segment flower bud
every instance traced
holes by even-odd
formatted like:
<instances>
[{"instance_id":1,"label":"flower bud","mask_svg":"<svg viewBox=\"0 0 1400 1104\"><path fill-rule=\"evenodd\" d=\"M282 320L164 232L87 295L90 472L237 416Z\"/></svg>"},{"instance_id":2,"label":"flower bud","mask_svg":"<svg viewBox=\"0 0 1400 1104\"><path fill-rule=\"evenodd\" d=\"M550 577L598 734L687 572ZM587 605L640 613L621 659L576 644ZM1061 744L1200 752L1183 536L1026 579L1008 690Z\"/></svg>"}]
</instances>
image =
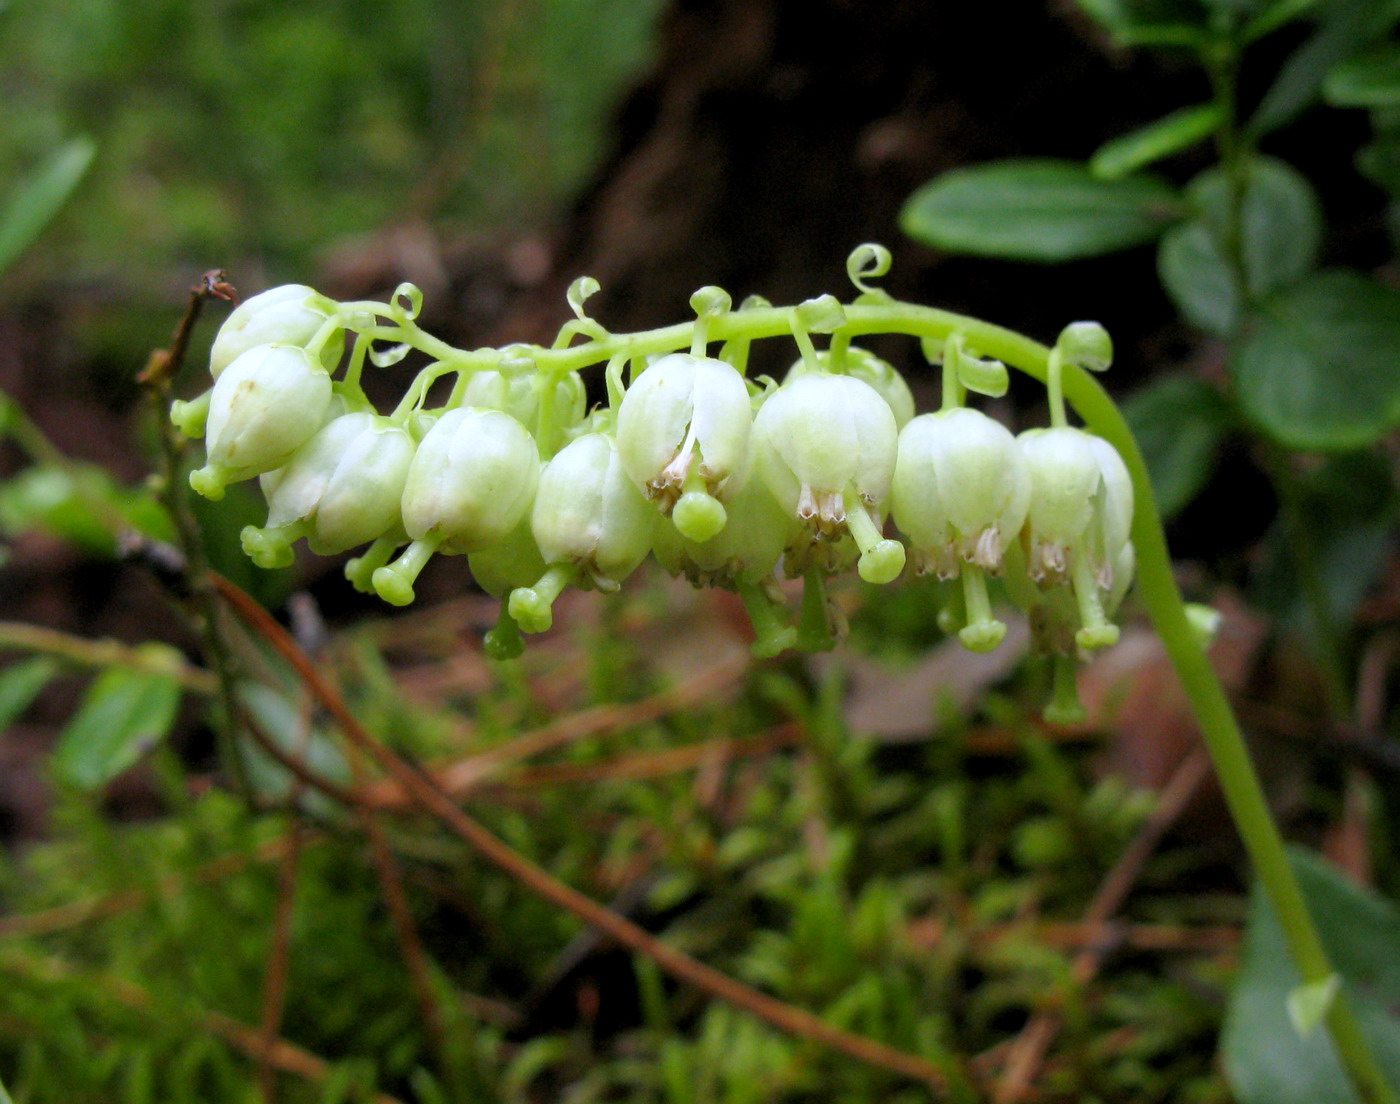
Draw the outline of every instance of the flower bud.
<instances>
[{"instance_id":1,"label":"flower bud","mask_svg":"<svg viewBox=\"0 0 1400 1104\"><path fill-rule=\"evenodd\" d=\"M724 510L714 505L729 501L747 476L752 409L746 382L733 366L720 360L677 353L662 357L644 370L627 390L617 413L617 448L620 459L635 484L669 516L682 497L698 496L676 515L676 525L692 539L706 540L725 526ZM704 499L717 500L707 511ZM701 520L693 523L688 513Z\"/></svg>"},{"instance_id":2,"label":"flower bud","mask_svg":"<svg viewBox=\"0 0 1400 1104\"><path fill-rule=\"evenodd\" d=\"M600 433L588 433L574 440L549 461L541 474L530 525L546 564L568 563L578 565L598 589L613 591L641 562L650 550L657 516L625 472L615 440Z\"/></svg>"},{"instance_id":3,"label":"flower bud","mask_svg":"<svg viewBox=\"0 0 1400 1104\"><path fill-rule=\"evenodd\" d=\"M304 534L313 553L330 555L364 544L401 529L399 503L416 446L407 431L370 412L357 412L332 419L280 469L262 476L262 488L270 506L267 528L243 532L245 551L251 543L266 555L275 555L274 546Z\"/></svg>"},{"instance_id":4,"label":"flower bud","mask_svg":"<svg viewBox=\"0 0 1400 1104\"><path fill-rule=\"evenodd\" d=\"M462 395L462 406L499 410L509 414L527 428L534 426L539 414L540 399L537 386L550 386L529 373L511 375L492 369L484 369L472 374ZM553 381L556 416L563 425L572 425L583 419L586 402L585 387L577 372L569 372Z\"/></svg>"},{"instance_id":5,"label":"flower bud","mask_svg":"<svg viewBox=\"0 0 1400 1104\"><path fill-rule=\"evenodd\" d=\"M880 509L888 495L895 466L898 431L890 407L870 385L849 376L811 374L792 380L767 397L754 420L753 444L758 472L785 512L805 526L814 540L835 541L848 532L861 550L860 573L869 582L888 582L898 575L904 564L904 547L879 535Z\"/></svg>"},{"instance_id":6,"label":"flower bud","mask_svg":"<svg viewBox=\"0 0 1400 1104\"><path fill-rule=\"evenodd\" d=\"M327 301L310 287L297 284L287 284L267 290L246 300L231 312L220 328L210 349L210 373L216 380L228 365L244 353L258 345L275 344L305 347L329 318L324 306ZM334 340L326 344L327 355L333 357L326 366L331 371L339 358L341 344Z\"/></svg>"},{"instance_id":7,"label":"flower bud","mask_svg":"<svg viewBox=\"0 0 1400 1104\"><path fill-rule=\"evenodd\" d=\"M254 347L234 360L216 381L211 397L207 425L207 466L190 474L191 485L200 493L215 500L223 497L224 485L277 469L321 428L333 393L328 373L303 350L292 346L271 344Z\"/></svg>"},{"instance_id":8,"label":"flower bud","mask_svg":"<svg viewBox=\"0 0 1400 1104\"><path fill-rule=\"evenodd\" d=\"M444 413L423 438L411 463L402 497L403 521L408 536L416 541L432 535L440 539L443 551L463 553L480 550L502 539L527 514L537 487L540 463L534 440L519 422L501 411L464 407Z\"/></svg>"},{"instance_id":9,"label":"flower bud","mask_svg":"<svg viewBox=\"0 0 1400 1104\"><path fill-rule=\"evenodd\" d=\"M413 601L416 577L436 552L468 553L485 549L505 538L528 512L539 478L539 455L533 437L513 418L504 412L467 407L447 411L434 422L421 441L409 467L401 501L403 525L412 542L394 562L375 569L371 578L374 590L389 603L403 606Z\"/></svg>"},{"instance_id":10,"label":"flower bud","mask_svg":"<svg viewBox=\"0 0 1400 1104\"><path fill-rule=\"evenodd\" d=\"M912 393L902 375L890 364L867 350L851 345L846 351L845 374L870 385L889 404L898 428L902 429L915 415L915 403ZM805 360L799 359L790 367L785 382L812 373ZM832 356L827 350L816 353L817 364L824 371L829 371Z\"/></svg>"},{"instance_id":11,"label":"flower bud","mask_svg":"<svg viewBox=\"0 0 1400 1104\"><path fill-rule=\"evenodd\" d=\"M895 522L910 538L920 571L932 571L945 580L957 575L960 560L993 572L1000 569L1004 548L1017 537L1026 517L1030 499L1030 480L1025 461L1013 435L999 423L976 410L960 407L913 418L900 433L897 463L892 485L892 506Z\"/></svg>"}]
</instances>

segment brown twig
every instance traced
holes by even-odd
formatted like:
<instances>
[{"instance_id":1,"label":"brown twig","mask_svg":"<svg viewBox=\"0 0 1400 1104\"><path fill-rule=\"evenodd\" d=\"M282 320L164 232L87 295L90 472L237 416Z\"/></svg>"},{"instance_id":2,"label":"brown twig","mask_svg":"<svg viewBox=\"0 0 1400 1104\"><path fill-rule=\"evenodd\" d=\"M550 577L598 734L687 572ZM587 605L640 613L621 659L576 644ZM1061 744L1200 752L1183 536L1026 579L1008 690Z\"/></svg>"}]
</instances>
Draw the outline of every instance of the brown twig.
<instances>
[{"instance_id":1,"label":"brown twig","mask_svg":"<svg viewBox=\"0 0 1400 1104\"><path fill-rule=\"evenodd\" d=\"M282 626L245 593L226 579L210 574L215 589L246 624L291 663L315 698L334 718L346 734L399 783L404 792L494 864L527 888L609 935L620 944L653 960L671 975L744 1010L789 1033L818 1041L853 1058L891 1071L941 1091L946 1083L942 1072L928 1060L837 1027L804 1010L788 1005L692 958L561 881L505 843L463 811L430 778L392 753L363 728L332 684L313 665Z\"/></svg>"},{"instance_id":2,"label":"brown twig","mask_svg":"<svg viewBox=\"0 0 1400 1104\"><path fill-rule=\"evenodd\" d=\"M1210 773L1210 760L1203 748L1197 748L1180 764L1164 788L1150 817L1104 878L1085 913L1082 923L1103 930L1125 902L1144 864ZM1025 1099L1046 1052L1063 1024L1058 1010L1047 1009L1037 1013L1020 1034L1009 1053L993 1098L996 1104L1014 1104ZM1107 944L1102 940L1080 949L1071 966L1071 984L1083 987L1095 976L1106 954Z\"/></svg>"},{"instance_id":3,"label":"brown twig","mask_svg":"<svg viewBox=\"0 0 1400 1104\"><path fill-rule=\"evenodd\" d=\"M276 1072L271 1056L279 1036L290 974L292 930L300 866L301 844L304 827L300 807L306 784L300 777L296 777L291 788L289 804L290 826L279 872L278 896L273 925L273 932L265 974L260 1026L264 1047L258 1058L257 1080L265 1104L276 1104L277 1094ZM312 703L308 695L303 695L298 714L298 755L305 756L312 729Z\"/></svg>"},{"instance_id":4,"label":"brown twig","mask_svg":"<svg viewBox=\"0 0 1400 1104\"><path fill-rule=\"evenodd\" d=\"M450 796L461 797L484 784L512 763L603 732L635 727L712 698L742 675L750 664L747 655L717 663L685 682L630 704L604 705L572 713L479 754L431 772L432 784ZM371 805L387 808L413 803L412 797L394 778L369 786L363 795Z\"/></svg>"},{"instance_id":5,"label":"brown twig","mask_svg":"<svg viewBox=\"0 0 1400 1104\"><path fill-rule=\"evenodd\" d=\"M205 658L218 681L217 706L224 716L215 729L221 762L237 792L248 797L252 792L236 741L236 702L233 669L216 624L217 609L208 592L207 569L200 530L189 504L181 468L188 443L170 422L171 382L183 364L191 335L206 301L212 297L237 303L237 294L222 270L209 270L191 290L188 305L166 349L154 351L138 378L154 413L161 447L163 484L159 496L173 523L185 571L181 581L190 586L187 598L200 632Z\"/></svg>"},{"instance_id":6,"label":"brown twig","mask_svg":"<svg viewBox=\"0 0 1400 1104\"><path fill-rule=\"evenodd\" d=\"M448 1055L446 1023L435 994L427 953L421 939L393 853L384 830L372 808L360 800L354 807L357 820L368 839L372 858L422 1020L437 1054L440 1069L445 1077L448 1071ZM346 747L356 791L363 791L364 767L361 748L351 741Z\"/></svg>"}]
</instances>

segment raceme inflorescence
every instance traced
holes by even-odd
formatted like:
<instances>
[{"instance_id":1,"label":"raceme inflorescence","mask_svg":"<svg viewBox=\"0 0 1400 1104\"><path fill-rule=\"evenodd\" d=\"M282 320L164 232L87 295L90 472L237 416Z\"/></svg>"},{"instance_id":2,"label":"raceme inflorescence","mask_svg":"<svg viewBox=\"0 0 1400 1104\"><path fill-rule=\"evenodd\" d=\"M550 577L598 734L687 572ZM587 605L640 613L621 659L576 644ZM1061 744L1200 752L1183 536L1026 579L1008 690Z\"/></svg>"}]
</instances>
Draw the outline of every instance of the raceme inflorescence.
<instances>
[{"instance_id":1,"label":"raceme inflorescence","mask_svg":"<svg viewBox=\"0 0 1400 1104\"><path fill-rule=\"evenodd\" d=\"M1036 645L1055 659L1055 696L1047 713L1064 721L1078 715L1072 677L1078 657L1118 639L1111 619L1133 576L1133 488L1124 462L1107 440L1068 424L1060 380L1066 365L1102 371L1113 357L1109 335L1095 322L1067 325L1050 353L1046 374L1052 425L1016 434L966 402L970 393L996 397L1008 391L1008 368L979 345L988 325L896 301L867 281L889 270L888 251L863 244L847 263L858 296L845 306L829 294L786 308L752 297L735 309L725 291L708 286L691 297L694 321L636 334L612 334L583 310L596 281L578 279L567 297L575 315L551 346L456 349L420 328L421 293L406 283L386 302L337 302L303 285L284 285L248 299L229 315L212 346L210 391L171 410L177 427L206 441L207 462L189 476L197 492L217 501L228 484L258 477L268 505L267 523L242 531L243 549L261 567L288 565L298 539L323 556L367 546L345 569L352 584L398 606L413 601L415 579L433 554L463 554L479 586L502 599L501 617L485 643L498 658L519 654L522 637L551 627L554 600L568 586L613 591L650 555L670 573L739 593L754 625L756 654L831 647L841 622L824 589L831 576L854 569L867 583L888 584L908 574L931 574L948 583L942 621L970 650L991 651L1007 632L993 610L989 578L1029 614ZM924 359L942 369L941 409L920 414L900 373L853 340L882 332L918 337ZM429 359L393 412L376 411L360 385L365 363L387 367L415 349ZM793 341L797 358L782 381L747 375L750 345L763 338ZM608 402L587 410L581 369L603 365ZM804 579L801 613L794 624L779 576ZM436 380L453 381L442 406L427 401Z\"/></svg>"}]
</instances>

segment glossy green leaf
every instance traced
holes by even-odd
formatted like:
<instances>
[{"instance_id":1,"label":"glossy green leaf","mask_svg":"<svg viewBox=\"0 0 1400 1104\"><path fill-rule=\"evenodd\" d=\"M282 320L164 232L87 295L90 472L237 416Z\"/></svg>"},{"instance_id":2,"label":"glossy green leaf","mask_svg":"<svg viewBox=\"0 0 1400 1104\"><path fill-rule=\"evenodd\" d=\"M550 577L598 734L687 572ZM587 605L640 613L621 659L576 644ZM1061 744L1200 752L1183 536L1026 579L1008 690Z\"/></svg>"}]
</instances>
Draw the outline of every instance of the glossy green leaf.
<instances>
[{"instance_id":1,"label":"glossy green leaf","mask_svg":"<svg viewBox=\"0 0 1400 1104\"><path fill-rule=\"evenodd\" d=\"M1320 20L1318 30L1287 59L1247 125L1248 132L1256 139L1281 127L1316 100L1329 73L1384 34L1400 14L1400 4L1395 0L1331 0L1319 8Z\"/></svg>"},{"instance_id":2,"label":"glossy green leaf","mask_svg":"<svg viewBox=\"0 0 1400 1104\"><path fill-rule=\"evenodd\" d=\"M1029 261L1054 263L1116 251L1153 240L1179 217L1181 210L1175 190L1154 176L1138 175L1110 181L1096 178L1086 167L1073 162L1044 160L1012 160L955 170L928 183L912 196L901 213L901 228L915 240L950 251Z\"/></svg>"},{"instance_id":3,"label":"glossy green leaf","mask_svg":"<svg viewBox=\"0 0 1400 1104\"><path fill-rule=\"evenodd\" d=\"M1315 266L1320 249L1323 225L1320 204L1308 180L1285 163L1268 157L1251 161L1243 194L1241 248L1250 299L1256 299L1302 278ZM1197 214L1192 220L1171 229L1162 239L1158 256L1159 275L1166 290L1186 318L1209 333L1228 334L1236 327L1242 307L1225 243L1232 199L1231 185L1222 169L1216 167L1198 176L1186 192Z\"/></svg>"},{"instance_id":4,"label":"glossy green leaf","mask_svg":"<svg viewBox=\"0 0 1400 1104\"><path fill-rule=\"evenodd\" d=\"M1352 272L1336 271L1317 275L1263 302L1246 321L1243 340L1236 346L1230 367L1240 410L1260 429L1286 447L1330 451L1365 448L1400 421L1400 293Z\"/></svg>"},{"instance_id":5,"label":"glossy green leaf","mask_svg":"<svg viewBox=\"0 0 1400 1104\"><path fill-rule=\"evenodd\" d=\"M1238 1104L1357 1104L1358 1099L1343 1072L1328 1032L1319 1030L1300 1036L1289 1017L1289 999L1301 985L1278 922L1263 893L1257 888L1252 897L1243 962L1230 1003L1222 1041L1223 1064ZM1400 918L1392 904L1350 882L1321 858L1295 850L1293 864L1323 942L1375 1056L1391 1083L1400 1087Z\"/></svg>"},{"instance_id":6,"label":"glossy green leaf","mask_svg":"<svg viewBox=\"0 0 1400 1104\"><path fill-rule=\"evenodd\" d=\"M1161 516L1171 518L1193 499L1208 482L1221 441L1233 427L1233 417L1226 402L1203 381L1187 375L1176 375L1160 379L1124 402L1123 411L1146 460Z\"/></svg>"},{"instance_id":7,"label":"glossy green leaf","mask_svg":"<svg viewBox=\"0 0 1400 1104\"><path fill-rule=\"evenodd\" d=\"M1090 171L1104 179L1117 179L1194 145L1208 137L1219 127L1223 114L1217 104L1207 103L1179 110L1128 134L1107 143L1094 154L1089 163Z\"/></svg>"},{"instance_id":8,"label":"glossy green leaf","mask_svg":"<svg viewBox=\"0 0 1400 1104\"><path fill-rule=\"evenodd\" d=\"M1335 106L1346 107L1380 108L1400 106L1400 44L1391 43L1346 61L1333 69L1326 75L1323 86L1323 95L1327 101Z\"/></svg>"},{"instance_id":9,"label":"glossy green leaf","mask_svg":"<svg viewBox=\"0 0 1400 1104\"><path fill-rule=\"evenodd\" d=\"M168 734L180 699L180 685L174 676L114 667L104 672L92 683L79 710L62 732L53 757L53 769L60 780L84 789L97 789L127 769ZM171 650L161 645L149 645L167 652Z\"/></svg>"},{"instance_id":10,"label":"glossy green leaf","mask_svg":"<svg viewBox=\"0 0 1400 1104\"><path fill-rule=\"evenodd\" d=\"M20 184L18 190L0 212L0 272L4 271L39 234L62 207L86 172L95 152L95 145L89 137L77 137L60 147L32 177Z\"/></svg>"},{"instance_id":11,"label":"glossy green leaf","mask_svg":"<svg viewBox=\"0 0 1400 1104\"><path fill-rule=\"evenodd\" d=\"M0 673L0 735L4 732L25 710L58 670L58 662L48 657L37 657L14 665Z\"/></svg>"}]
</instances>

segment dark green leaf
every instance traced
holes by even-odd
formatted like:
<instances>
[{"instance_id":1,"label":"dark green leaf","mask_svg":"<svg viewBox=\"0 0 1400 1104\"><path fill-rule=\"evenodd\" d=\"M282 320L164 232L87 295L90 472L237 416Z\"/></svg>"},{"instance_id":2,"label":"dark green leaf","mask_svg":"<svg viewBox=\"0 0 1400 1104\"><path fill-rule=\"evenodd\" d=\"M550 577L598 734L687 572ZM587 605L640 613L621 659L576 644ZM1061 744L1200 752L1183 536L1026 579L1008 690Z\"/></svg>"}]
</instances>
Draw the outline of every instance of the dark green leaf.
<instances>
[{"instance_id":1,"label":"dark green leaf","mask_svg":"<svg viewBox=\"0 0 1400 1104\"><path fill-rule=\"evenodd\" d=\"M1241 206L1241 251L1250 298L1255 299L1300 279L1315 266L1321 243L1322 223L1320 204L1308 180L1285 163L1271 158L1257 158L1249 164ZM1239 320L1240 300L1225 245L1232 203L1231 186L1223 170L1217 167L1199 175L1186 192L1198 215L1167 233L1161 243L1158 259L1160 279L1184 316L1201 328L1220 335L1232 332Z\"/></svg>"},{"instance_id":2,"label":"dark green leaf","mask_svg":"<svg viewBox=\"0 0 1400 1104\"><path fill-rule=\"evenodd\" d=\"M901 213L901 227L918 241L951 251L1051 263L1111 252L1153 240L1180 216L1180 206L1173 188L1153 176L1139 175L1111 181L1098 179L1083 165L1062 161L1014 160L951 171L925 185L912 196Z\"/></svg>"},{"instance_id":3,"label":"dark green leaf","mask_svg":"<svg viewBox=\"0 0 1400 1104\"><path fill-rule=\"evenodd\" d=\"M42 231L55 214L59 211L87 170L95 151L95 145L89 137L79 137L66 142L32 177L21 184L18 191L0 213L0 272L4 271L14 260Z\"/></svg>"},{"instance_id":4,"label":"dark green leaf","mask_svg":"<svg viewBox=\"0 0 1400 1104\"><path fill-rule=\"evenodd\" d=\"M1209 136L1220 124L1223 115L1217 104L1209 103L1182 109L1104 145L1091 158L1089 165L1095 175L1105 179L1116 179L1190 147Z\"/></svg>"},{"instance_id":5,"label":"dark green leaf","mask_svg":"<svg viewBox=\"0 0 1400 1104\"><path fill-rule=\"evenodd\" d=\"M1400 4L1395 0L1331 0L1322 6L1320 28L1288 58L1248 124L1247 130L1256 139L1284 125L1318 98L1327 73L1384 34L1400 14Z\"/></svg>"},{"instance_id":6,"label":"dark green leaf","mask_svg":"<svg viewBox=\"0 0 1400 1104\"><path fill-rule=\"evenodd\" d=\"M102 673L90 687L79 710L61 734L52 762L59 779L84 789L97 789L124 771L168 734L180 697L180 685L174 676L114 667Z\"/></svg>"},{"instance_id":7,"label":"dark green leaf","mask_svg":"<svg viewBox=\"0 0 1400 1104\"><path fill-rule=\"evenodd\" d=\"M1342 1069L1328 1033L1321 1029L1301 1037L1290 1022L1286 1002L1302 981L1292 963L1277 917L1261 890L1256 888L1252 898L1242 969L1233 993L1222 1038L1222 1061L1238 1104L1356 1104L1358 1099ZM1291 859L1323 942L1375 1056L1391 1083L1400 1087L1400 991L1400 917L1388 902L1346 880L1321 858L1296 850Z\"/></svg>"},{"instance_id":8,"label":"dark green leaf","mask_svg":"<svg viewBox=\"0 0 1400 1104\"><path fill-rule=\"evenodd\" d=\"M1327 101L1335 106L1377 108L1400 106L1400 44L1391 43L1344 62L1327 73L1323 87L1323 94Z\"/></svg>"},{"instance_id":9,"label":"dark green leaf","mask_svg":"<svg viewBox=\"0 0 1400 1104\"><path fill-rule=\"evenodd\" d=\"M1160 514L1168 519L1189 503L1208 481L1218 447L1234 424L1228 405L1210 386L1186 374L1163 378L1128 399L1122 408L1147 462Z\"/></svg>"},{"instance_id":10,"label":"dark green leaf","mask_svg":"<svg viewBox=\"0 0 1400 1104\"><path fill-rule=\"evenodd\" d=\"M1400 293L1351 272L1338 271L1316 275L1262 303L1245 322L1245 335L1232 357L1231 374L1242 411L1258 428L1288 448L1334 451L1363 448L1373 443L1400 419Z\"/></svg>"},{"instance_id":11,"label":"dark green leaf","mask_svg":"<svg viewBox=\"0 0 1400 1104\"><path fill-rule=\"evenodd\" d=\"M37 657L18 664L0 673L0 735L4 732L25 710L58 670L57 661L47 657Z\"/></svg>"}]
</instances>

